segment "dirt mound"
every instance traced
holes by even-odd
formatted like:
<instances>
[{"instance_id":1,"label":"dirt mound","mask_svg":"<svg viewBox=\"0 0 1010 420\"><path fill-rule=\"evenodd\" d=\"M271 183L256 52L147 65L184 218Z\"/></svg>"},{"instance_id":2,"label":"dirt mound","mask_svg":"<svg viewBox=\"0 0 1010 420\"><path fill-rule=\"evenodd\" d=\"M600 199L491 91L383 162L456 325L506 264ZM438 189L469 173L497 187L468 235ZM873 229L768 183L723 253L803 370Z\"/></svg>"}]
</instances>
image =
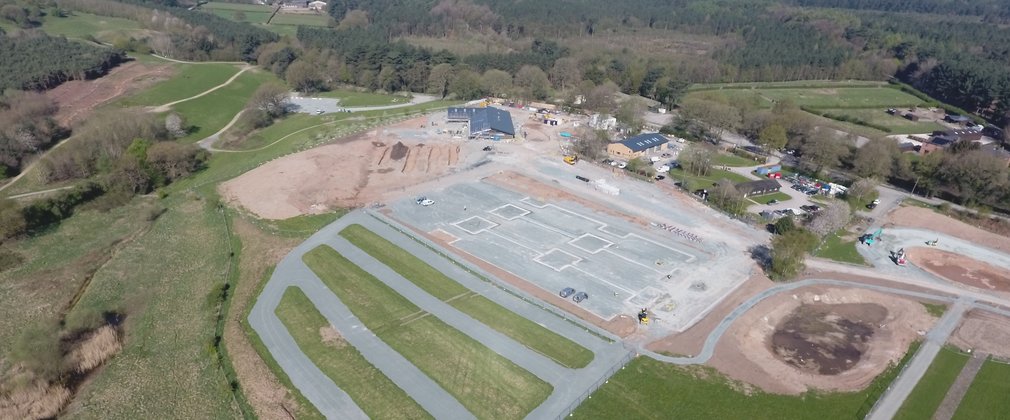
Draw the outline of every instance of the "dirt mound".
<instances>
[{"instance_id":1,"label":"dirt mound","mask_svg":"<svg viewBox=\"0 0 1010 420\"><path fill-rule=\"evenodd\" d=\"M359 207L383 200L385 194L399 194L406 188L452 173L460 164L466 164L466 158L480 154L466 154L469 149L480 150L469 144L427 142L429 145L412 143L410 139L396 137L397 128L413 127L427 118L421 117L344 139L336 143L319 147L273 160L221 185L221 193L229 202L237 204L260 217L271 219L284 219L300 215L323 213L335 208ZM384 145L396 141L390 148Z\"/></svg>"},{"instance_id":2,"label":"dirt mound","mask_svg":"<svg viewBox=\"0 0 1010 420\"><path fill-rule=\"evenodd\" d=\"M972 349L1004 358L1010 359L1010 318L997 315L986 311L972 310L965 317L962 323L951 336L949 343L963 349Z\"/></svg>"},{"instance_id":3,"label":"dirt mound","mask_svg":"<svg viewBox=\"0 0 1010 420\"><path fill-rule=\"evenodd\" d=\"M836 305L814 304L804 304L799 307L782 322L771 337L771 349L782 360L805 371L826 375L835 375L850 369L859 361L876 329L876 324L885 319L887 315L887 309L882 306L874 304L844 304Z\"/></svg>"},{"instance_id":4,"label":"dirt mound","mask_svg":"<svg viewBox=\"0 0 1010 420\"><path fill-rule=\"evenodd\" d=\"M770 393L799 394L811 389L848 392L864 388L891 363L901 359L909 344L930 328L935 320L918 301L862 289L829 287L806 287L767 298L748 311L734 323L719 342L710 364L732 378L757 386ZM775 334L791 324L790 319L818 313L822 320L801 325L805 342L815 343L823 349L832 349L821 354L811 348L801 363L790 363L773 350ZM857 361L852 350L844 350L844 345L835 349L832 345L845 343L847 335L866 338L865 342L852 347L860 353ZM831 374L820 374L822 368L838 372ZM866 324L872 327L872 335L865 329ZM778 345L785 350L784 342Z\"/></svg>"},{"instance_id":5,"label":"dirt mound","mask_svg":"<svg viewBox=\"0 0 1010 420\"><path fill-rule=\"evenodd\" d=\"M893 225L931 230L974 242L974 243L1010 254L1010 238L993 233L968 224L953 218L935 212L930 209L911 207L901 207L891 212L888 216L888 222Z\"/></svg>"},{"instance_id":6,"label":"dirt mound","mask_svg":"<svg viewBox=\"0 0 1010 420\"><path fill-rule=\"evenodd\" d=\"M907 257L912 263L936 275L952 281L987 290L1010 292L1010 271L976 260L960 255L932 248L916 247L908 250Z\"/></svg>"}]
</instances>

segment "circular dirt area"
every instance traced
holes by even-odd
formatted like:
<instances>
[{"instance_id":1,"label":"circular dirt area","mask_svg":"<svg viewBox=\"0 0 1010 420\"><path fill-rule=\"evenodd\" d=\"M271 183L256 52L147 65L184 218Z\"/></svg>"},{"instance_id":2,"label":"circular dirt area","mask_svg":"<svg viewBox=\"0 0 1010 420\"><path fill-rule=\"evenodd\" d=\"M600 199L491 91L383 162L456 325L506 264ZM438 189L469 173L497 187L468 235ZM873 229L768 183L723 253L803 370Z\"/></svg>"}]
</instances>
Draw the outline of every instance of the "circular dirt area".
<instances>
[{"instance_id":1,"label":"circular dirt area","mask_svg":"<svg viewBox=\"0 0 1010 420\"><path fill-rule=\"evenodd\" d=\"M910 249L907 253L908 260L914 264L936 275L952 281L987 290L1006 292L1010 292L1010 271L976 260L953 253L931 248L917 248Z\"/></svg>"},{"instance_id":2,"label":"circular dirt area","mask_svg":"<svg viewBox=\"0 0 1010 420\"><path fill-rule=\"evenodd\" d=\"M824 375L835 375L848 370L857 364L868 347L870 340L881 322L886 319L888 311L885 307L875 304L804 304L794 310L788 317L783 320L771 336L770 342L771 350L779 359L804 371Z\"/></svg>"},{"instance_id":3,"label":"circular dirt area","mask_svg":"<svg viewBox=\"0 0 1010 420\"><path fill-rule=\"evenodd\" d=\"M900 359L907 350L909 344L930 329L935 320L919 302L897 296L856 288L813 286L778 294L763 300L737 319L718 343L714 356L708 363L730 377L772 393L799 394L811 389L846 392L863 389L891 363Z\"/></svg>"}]
</instances>

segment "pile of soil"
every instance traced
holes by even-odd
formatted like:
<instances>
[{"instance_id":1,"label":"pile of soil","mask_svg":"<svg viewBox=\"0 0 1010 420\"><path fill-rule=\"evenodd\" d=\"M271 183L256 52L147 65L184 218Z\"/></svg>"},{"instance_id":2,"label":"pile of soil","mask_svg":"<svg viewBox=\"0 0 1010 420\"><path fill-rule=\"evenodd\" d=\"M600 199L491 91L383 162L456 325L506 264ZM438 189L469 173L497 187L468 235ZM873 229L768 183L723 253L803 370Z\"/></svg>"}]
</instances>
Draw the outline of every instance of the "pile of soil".
<instances>
[{"instance_id":1,"label":"pile of soil","mask_svg":"<svg viewBox=\"0 0 1010 420\"><path fill-rule=\"evenodd\" d=\"M400 160L407 156L409 148L401 142L398 142L392 146L390 154L390 159L395 160Z\"/></svg>"},{"instance_id":2,"label":"pile of soil","mask_svg":"<svg viewBox=\"0 0 1010 420\"><path fill-rule=\"evenodd\" d=\"M857 364L866 350L879 322L887 318L887 309L880 305L868 304L839 304L835 305L815 304L806 304L799 307L782 322L771 336L770 343L772 350L779 359L802 370L823 375L835 375L848 370Z\"/></svg>"},{"instance_id":3,"label":"pile of soil","mask_svg":"<svg viewBox=\"0 0 1010 420\"><path fill-rule=\"evenodd\" d=\"M923 247L917 247L909 250L908 259L914 264L936 275L952 281L987 290L1010 292L1010 271L973 259L949 252Z\"/></svg>"}]
</instances>

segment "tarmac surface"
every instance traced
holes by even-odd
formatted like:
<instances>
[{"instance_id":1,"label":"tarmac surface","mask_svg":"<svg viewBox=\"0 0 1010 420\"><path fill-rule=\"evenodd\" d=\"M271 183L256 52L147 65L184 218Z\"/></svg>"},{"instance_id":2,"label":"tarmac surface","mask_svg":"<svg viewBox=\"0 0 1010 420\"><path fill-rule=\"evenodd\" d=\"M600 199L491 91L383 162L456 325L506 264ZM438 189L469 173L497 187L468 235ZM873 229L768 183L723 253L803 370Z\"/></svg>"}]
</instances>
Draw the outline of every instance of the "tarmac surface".
<instances>
[{"instance_id":1,"label":"tarmac surface","mask_svg":"<svg viewBox=\"0 0 1010 420\"><path fill-rule=\"evenodd\" d=\"M369 361L436 418L470 418L474 417L459 402L366 328L300 259L303 254L320 245L328 245L423 309L553 386L554 392L528 418L550 418L567 414L590 392L631 358L631 353L615 339L606 340L587 331L591 326L565 319L517 297L518 291L508 291L479 279L412 239L400 234L378 219L379 215L355 211L326 227L290 253L279 265L252 310L249 321L273 356L298 389L328 418L364 418L360 408L303 354L274 312L287 286L302 288L335 329ZM337 235L347 224L360 224L407 250L471 289L593 351L596 358L586 367L581 369L565 368L471 318L428 294ZM606 332L596 331L600 335L609 336Z\"/></svg>"}]
</instances>

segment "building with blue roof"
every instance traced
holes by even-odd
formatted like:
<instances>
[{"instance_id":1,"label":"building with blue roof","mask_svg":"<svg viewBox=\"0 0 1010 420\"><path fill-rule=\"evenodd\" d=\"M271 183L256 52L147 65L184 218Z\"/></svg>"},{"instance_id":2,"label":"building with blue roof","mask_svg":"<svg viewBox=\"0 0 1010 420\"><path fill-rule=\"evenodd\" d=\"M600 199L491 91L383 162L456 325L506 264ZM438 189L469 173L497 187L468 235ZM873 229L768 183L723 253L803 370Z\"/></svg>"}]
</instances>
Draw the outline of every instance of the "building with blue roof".
<instances>
[{"instance_id":1,"label":"building with blue roof","mask_svg":"<svg viewBox=\"0 0 1010 420\"><path fill-rule=\"evenodd\" d=\"M450 107L447 111L447 118L450 123L468 123L468 139L498 139L515 137L515 128L509 112L504 110L492 107L475 108L463 107Z\"/></svg>"},{"instance_id":2,"label":"building with blue roof","mask_svg":"<svg viewBox=\"0 0 1010 420\"><path fill-rule=\"evenodd\" d=\"M607 148L609 154L630 159L644 156L647 154L667 150L669 141L664 135L657 133L647 133L631 137L619 142L609 144Z\"/></svg>"}]
</instances>

